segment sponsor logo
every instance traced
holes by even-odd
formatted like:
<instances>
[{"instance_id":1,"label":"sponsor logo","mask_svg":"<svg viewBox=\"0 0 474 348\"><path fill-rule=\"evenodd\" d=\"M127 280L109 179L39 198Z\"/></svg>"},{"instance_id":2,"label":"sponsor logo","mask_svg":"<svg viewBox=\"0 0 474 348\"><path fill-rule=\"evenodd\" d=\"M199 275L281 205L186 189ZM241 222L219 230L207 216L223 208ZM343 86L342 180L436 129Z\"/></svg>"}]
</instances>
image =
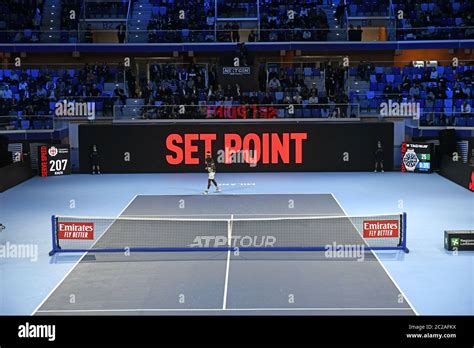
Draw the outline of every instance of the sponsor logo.
<instances>
[{"instance_id":1,"label":"sponsor logo","mask_svg":"<svg viewBox=\"0 0 474 348\"><path fill-rule=\"evenodd\" d=\"M51 157L55 157L58 153L58 151L56 147L53 146L49 148L48 153Z\"/></svg>"},{"instance_id":2,"label":"sponsor logo","mask_svg":"<svg viewBox=\"0 0 474 348\"><path fill-rule=\"evenodd\" d=\"M399 220L371 220L369 221L363 221L363 238L394 238L399 236Z\"/></svg>"},{"instance_id":3,"label":"sponsor logo","mask_svg":"<svg viewBox=\"0 0 474 348\"><path fill-rule=\"evenodd\" d=\"M402 161L401 164L401 172L431 172L431 144L423 144L409 143L403 142L401 148Z\"/></svg>"},{"instance_id":4,"label":"sponsor logo","mask_svg":"<svg viewBox=\"0 0 474 348\"><path fill-rule=\"evenodd\" d=\"M207 248L230 247L273 247L276 242L276 237L272 236L231 236L230 244L227 236L197 236L189 246L193 248Z\"/></svg>"},{"instance_id":5,"label":"sponsor logo","mask_svg":"<svg viewBox=\"0 0 474 348\"><path fill-rule=\"evenodd\" d=\"M363 261L365 257L365 245L360 245L344 244L340 245L334 242L325 246L325 252L324 254L326 258L340 258L338 259L344 258L355 259L358 261Z\"/></svg>"},{"instance_id":6,"label":"sponsor logo","mask_svg":"<svg viewBox=\"0 0 474 348\"><path fill-rule=\"evenodd\" d=\"M456 248L454 247L459 247L460 243L460 238L451 238L451 247Z\"/></svg>"},{"instance_id":7,"label":"sponsor logo","mask_svg":"<svg viewBox=\"0 0 474 348\"><path fill-rule=\"evenodd\" d=\"M416 102L399 102L388 100L388 102L382 102L380 105L380 116L387 117L387 116L402 117L412 117L415 119L419 119L420 115L420 103Z\"/></svg>"},{"instance_id":8,"label":"sponsor logo","mask_svg":"<svg viewBox=\"0 0 474 348\"><path fill-rule=\"evenodd\" d=\"M25 324L19 325L18 330L18 338L46 338L50 341L55 341L56 333L56 325L37 325L26 322Z\"/></svg>"},{"instance_id":9,"label":"sponsor logo","mask_svg":"<svg viewBox=\"0 0 474 348\"><path fill-rule=\"evenodd\" d=\"M238 106L234 105L231 106L227 105L211 105L207 107L207 118L218 118L241 119L265 119L276 118L278 115L278 109L272 106L250 105L242 105Z\"/></svg>"},{"instance_id":10,"label":"sponsor logo","mask_svg":"<svg viewBox=\"0 0 474 348\"><path fill-rule=\"evenodd\" d=\"M461 237L460 244L462 246L474 246L474 239L462 239Z\"/></svg>"},{"instance_id":11,"label":"sponsor logo","mask_svg":"<svg viewBox=\"0 0 474 348\"><path fill-rule=\"evenodd\" d=\"M474 239L467 239L458 237L455 237L451 238L451 246L452 248L456 248L462 246L474 246Z\"/></svg>"},{"instance_id":12,"label":"sponsor logo","mask_svg":"<svg viewBox=\"0 0 474 348\"><path fill-rule=\"evenodd\" d=\"M249 75L251 74L251 70L250 67L223 67L223 75L233 75L231 76L240 75Z\"/></svg>"},{"instance_id":13,"label":"sponsor logo","mask_svg":"<svg viewBox=\"0 0 474 348\"><path fill-rule=\"evenodd\" d=\"M58 238L61 239L86 240L90 240L94 239L94 223L84 222L58 222Z\"/></svg>"}]
</instances>

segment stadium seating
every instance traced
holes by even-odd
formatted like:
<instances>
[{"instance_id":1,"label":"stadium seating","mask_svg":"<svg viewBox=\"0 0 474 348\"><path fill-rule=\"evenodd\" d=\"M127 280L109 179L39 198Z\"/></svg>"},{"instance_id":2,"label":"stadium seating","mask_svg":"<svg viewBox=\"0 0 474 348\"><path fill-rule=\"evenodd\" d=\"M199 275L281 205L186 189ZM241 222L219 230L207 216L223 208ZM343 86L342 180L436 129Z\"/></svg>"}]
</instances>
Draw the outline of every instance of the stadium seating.
<instances>
[{"instance_id":1,"label":"stadium seating","mask_svg":"<svg viewBox=\"0 0 474 348\"><path fill-rule=\"evenodd\" d=\"M474 74L474 66L466 65L455 68L447 66L417 68L408 66L402 69L393 67L373 67L366 71L367 76L361 76L357 73L362 67L350 69L350 87L354 92L350 94L350 103L360 103L362 112L375 113L379 111L379 105L389 100L398 101L412 101L420 103L422 123L428 125L450 125L467 126L469 118L461 115L462 104L466 101L472 107L474 100L474 91L472 87L472 78Z\"/></svg>"},{"instance_id":2,"label":"stadium seating","mask_svg":"<svg viewBox=\"0 0 474 348\"><path fill-rule=\"evenodd\" d=\"M403 18L397 20L397 40L422 40L445 39L463 39L474 38L474 32L472 27L474 26L474 19L472 15L474 11L474 2L467 0L446 1L440 0L433 0L429 2L409 2L402 0L393 0L395 14L399 11L403 11Z\"/></svg>"},{"instance_id":3,"label":"stadium seating","mask_svg":"<svg viewBox=\"0 0 474 348\"><path fill-rule=\"evenodd\" d=\"M125 90L128 88L123 79L123 67L97 63L91 66L86 64L81 68L70 69L51 67L40 69L0 69L0 117L14 117L22 122L13 122L9 125L23 129L52 129L52 119L56 102L65 99L72 101L94 101L96 105L96 111L99 116L112 116L114 103L116 98L109 98L114 96L114 91L117 87ZM32 116L38 116L39 120L33 120ZM5 89L11 91L11 97L9 92L5 93Z\"/></svg>"},{"instance_id":4,"label":"stadium seating","mask_svg":"<svg viewBox=\"0 0 474 348\"><path fill-rule=\"evenodd\" d=\"M75 43L80 42L90 43L95 41L93 32L117 30L115 23L111 28L108 21L117 20L126 26L128 42L172 43L177 42L247 41L248 30L253 30L253 35L248 41L276 42L281 41L330 41L353 40L347 18L369 20L374 17L387 19L383 25L389 33L395 32L389 39L406 40L474 39L474 2L467 0L433 0L429 2L374 0L307 0L303 2L294 2L286 0L235 0L231 1L209 0L126 0L122 1L40 0L4 0L0 5L0 42L28 43L47 42ZM246 35L240 35L243 28ZM72 18L71 11L75 13Z\"/></svg>"}]
</instances>

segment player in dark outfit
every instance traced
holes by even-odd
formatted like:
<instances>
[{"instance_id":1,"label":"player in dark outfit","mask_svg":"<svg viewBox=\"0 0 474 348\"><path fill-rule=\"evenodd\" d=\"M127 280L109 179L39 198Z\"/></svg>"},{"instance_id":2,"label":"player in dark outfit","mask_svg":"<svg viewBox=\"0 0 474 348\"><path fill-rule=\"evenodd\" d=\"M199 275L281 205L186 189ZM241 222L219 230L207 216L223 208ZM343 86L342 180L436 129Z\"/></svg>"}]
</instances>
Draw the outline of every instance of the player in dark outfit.
<instances>
[{"instance_id":1,"label":"player in dark outfit","mask_svg":"<svg viewBox=\"0 0 474 348\"><path fill-rule=\"evenodd\" d=\"M92 170L92 174L101 174L100 171L99 155L96 144L95 146L94 144L93 147L92 151L90 155L90 159Z\"/></svg>"},{"instance_id":2,"label":"player in dark outfit","mask_svg":"<svg viewBox=\"0 0 474 348\"><path fill-rule=\"evenodd\" d=\"M381 172L384 172L384 168L383 164L384 160L384 154L383 149L381 143L381 141L378 141L377 144L377 148L374 154L375 160L375 167L374 172L377 172L378 170L379 165L381 169Z\"/></svg>"},{"instance_id":3,"label":"player in dark outfit","mask_svg":"<svg viewBox=\"0 0 474 348\"><path fill-rule=\"evenodd\" d=\"M209 190L211 186L211 182L216 187L216 191L214 192L220 192L219 186L218 185L214 177L215 177L216 167L210 153L206 153L205 163L206 167L205 168L208 173L208 183L207 188L204 194L208 194Z\"/></svg>"}]
</instances>

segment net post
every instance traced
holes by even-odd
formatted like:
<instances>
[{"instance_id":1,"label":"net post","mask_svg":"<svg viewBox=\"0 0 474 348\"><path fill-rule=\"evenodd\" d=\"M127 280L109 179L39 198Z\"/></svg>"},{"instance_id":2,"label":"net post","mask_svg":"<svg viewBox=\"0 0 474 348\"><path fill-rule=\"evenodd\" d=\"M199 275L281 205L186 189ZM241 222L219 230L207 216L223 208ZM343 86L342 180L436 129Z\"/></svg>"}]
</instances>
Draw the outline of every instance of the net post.
<instances>
[{"instance_id":1,"label":"net post","mask_svg":"<svg viewBox=\"0 0 474 348\"><path fill-rule=\"evenodd\" d=\"M56 216L54 215L51 216L52 234L52 249L49 253L49 256L53 256L56 252L58 250L57 239L57 231Z\"/></svg>"},{"instance_id":2,"label":"net post","mask_svg":"<svg viewBox=\"0 0 474 348\"><path fill-rule=\"evenodd\" d=\"M405 212L403 212L402 217L403 235L403 239L402 244L403 250L405 253L409 253L409 250L407 246L407 213Z\"/></svg>"}]
</instances>

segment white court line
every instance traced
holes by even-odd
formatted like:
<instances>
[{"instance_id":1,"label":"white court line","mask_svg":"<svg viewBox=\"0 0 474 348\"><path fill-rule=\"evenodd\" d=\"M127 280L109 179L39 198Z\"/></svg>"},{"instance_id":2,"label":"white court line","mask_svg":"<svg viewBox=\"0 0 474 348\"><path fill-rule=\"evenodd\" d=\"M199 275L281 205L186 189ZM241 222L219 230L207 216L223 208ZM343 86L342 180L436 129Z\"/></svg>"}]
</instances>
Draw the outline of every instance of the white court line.
<instances>
[{"instance_id":1,"label":"white court line","mask_svg":"<svg viewBox=\"0 0 474 348\"><path fill-rule=\"evenodd\" d=\"M229 275L230 261L231 251L229 250L228 249L227 254L226 270L225 277L224 291L223 300L223 308L221 309L225 310L226 308L227 302L228 284Z\"/></svg>"},{"instance_id":2,"label":"white court line","mask_svg":"<svg viewBox=\"0 0 474 348\"><path fill-rule=\"evenodd\" d=\"M419 314L411 302L407 297L395 280L390 274L384 265L381 261L376 253L372 250L370 250L373 255L377 260L380 265L390 279L407 302L416 315L419 316ZM333 198L347 217L350 217L337 199L333 193L331 193L331 194ZM351 222L357 231L357 227ZM397 213L398 216L401 213Z\"/></svg>"},{"instance_id":3,"label":"white court line","mask_svg":"<svg viewBox=\"0 0 474 348\"><path fill-rule=\"evenodd\" d=\"M200 308L192 309L193 308L187 309L182 308L174 309L167 309L163 308L155 309L122 309L76 310L38 310L64 281L67 277L77 266L87 253L84 253L80 259L41 303L35 310L32 315L36 313L77 313L110 312L135 312L139 311L146 312L160 312L207 311L385 311L389 310L398 311L406 311L413 310L417 316L418 314L415 309L398 285L390 275L376 254L371 250L372 253L392 281L411 307L412 308L402 308L398 307L392 308L388 307L384 308L328 308L293 308L289 307L281 308L226 308L230 258L230 251L229 249L228 254L226 270L226 276L224 293L223 308L213 309ZM135 195L135 196L120 213L119 218L123 213L139 195ZM333 198L347 217L347 214L344 209L333 194L331 193ZM246 216L251 214L242 214ZM256 214L260 216L264 214ZM268 214L271 215L278 215L276 214ZM323 215L327 217L329 215Z\"/></svg>"},{"instance_id":4,"label":"white court line","mask_svg":"<svg viewBox=\"0 0 474 348\"><path fill-rule=\"evenodd\" d=\"M81 313L104 312L177 312L191 312L214 311L220 312L227 311L385 311L389 310L398 311L408 311L412 309L408 308L403 308L397 307L393 308L389 307L384 308L380 307L376 307L372 308L366 307L357 308L353 307L327 308L320 307L316 308L295 308L287 307L279 308L275 307L275 308L202 308L172 308L168 309L164 308L152 309L148 308L144 309L91 309L53 310L41 310L36 313Z\"/></svg>"},{"instance_id":5,"label":"white court line","mask_svg":"<svg viewBox=\"0 0 474 348\"><path fill-rule=\"evenodd\" d=\"M80 258L73 266L65 275L60 281L43 300L35 309L31 315L35 315L41 307L44 304L66 279L78 265L88 253L89 252L85 252ZM135 195L128 203L125 207L119 214L120 217L136 198L139 195ZM91 248L100 240L100 238L106 234L107 230L105 230L103 234L95 241ZM109 227L107 229L111 227L109 225Z\"/></svg>"},{"instance_id":6,"label":"white court line","mask_svg":"<svg viewBox=\"0 0 474 348\"><path fill-rule=\"evenodd\" d=\"M226 265L225 282L224 287L223 304L223 308L221 309L225 310L227 305L227 304L228 282L229 278L230 258L231 254L230 248L227 252L227 261ZM231 219L228 222L228 233L227 237L228 239L227 243L229 248L231 247L232 227L233 229L232 223L233 225L233 215L231 215Z\"/></svg>"}]
</instances>

